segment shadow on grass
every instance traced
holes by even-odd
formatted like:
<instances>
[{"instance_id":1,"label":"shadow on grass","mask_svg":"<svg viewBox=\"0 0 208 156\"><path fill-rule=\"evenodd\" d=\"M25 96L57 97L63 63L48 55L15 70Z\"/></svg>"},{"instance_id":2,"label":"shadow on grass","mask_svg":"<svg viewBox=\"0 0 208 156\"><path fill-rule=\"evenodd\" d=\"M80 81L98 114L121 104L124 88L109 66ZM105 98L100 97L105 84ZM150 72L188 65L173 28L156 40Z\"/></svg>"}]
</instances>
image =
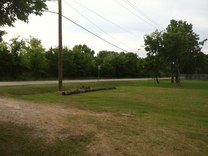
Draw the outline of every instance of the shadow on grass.
<instances>
[{"instance_id":1,"label":"shadow on grass","mask_svg":"<svg viewBox=\"0 0 208 156\"><path fill-rule=\"evenodd\" d=\"M49 156L53 156L62 155L60 156L76 155L78 156L87 155L87 145L91 142L92 138L92 135L91 135L69 136L68 138L61 140L58 139L53 142L49 144L45 142L42 138L34 138L32 137L34 132L32 128L30 128L23 126L16 125L12 123L4 122L0 122L0 155L4 156L11 155L16 155L35 156L40 155Z\"/></svg>"}]
</instances>

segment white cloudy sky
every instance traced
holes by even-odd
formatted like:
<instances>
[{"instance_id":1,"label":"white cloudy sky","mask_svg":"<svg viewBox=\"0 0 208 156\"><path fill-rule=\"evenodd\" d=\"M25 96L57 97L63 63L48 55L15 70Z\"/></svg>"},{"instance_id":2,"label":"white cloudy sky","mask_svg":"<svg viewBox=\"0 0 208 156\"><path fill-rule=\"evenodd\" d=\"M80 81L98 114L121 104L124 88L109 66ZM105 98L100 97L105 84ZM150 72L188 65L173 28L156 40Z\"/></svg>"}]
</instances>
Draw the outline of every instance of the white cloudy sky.
<instances>
[{"instance_id":1,"label":"white cloudy sky","mask_svg":"<svg viewBox=\"0 0 208 156\"><path fill-rule=\"evenodd\" d=\"M208 0L134 0L63 0L63 15L64 15L74 21L101 37L127 51L136 52L140 57L145 57L145 52L142 46L143 44L143 38L145 34L149 34L157 29L161 30L167 27L171 19L184 20L193 24L194 31L199 34L201 40L208 38ZM4 29L9 33L4 36L4 40L8 41L13 37L21 36L28 39L30 35L38 38L42 40L43 45L47 48L51 46L57 46L58 42L58 20L57 15L49 13L44 13L42 17L31 15L29 24L26 24L20 21L17 21L14 28L5 27ZM97 52L101 50L111 50L120 52L121 50L110 45L104 42L73 24L63 18L63 44L71 48L75 45L80 44L85 44ZM49 10L57 12L57 1L47 2ZM208 55L208 43L205 44L202 51ZM131 8L126 2L131 2L136 9ZM92 10L101 16L106 19L101 18L88 9Z\"/></svg>"}]
</instances>

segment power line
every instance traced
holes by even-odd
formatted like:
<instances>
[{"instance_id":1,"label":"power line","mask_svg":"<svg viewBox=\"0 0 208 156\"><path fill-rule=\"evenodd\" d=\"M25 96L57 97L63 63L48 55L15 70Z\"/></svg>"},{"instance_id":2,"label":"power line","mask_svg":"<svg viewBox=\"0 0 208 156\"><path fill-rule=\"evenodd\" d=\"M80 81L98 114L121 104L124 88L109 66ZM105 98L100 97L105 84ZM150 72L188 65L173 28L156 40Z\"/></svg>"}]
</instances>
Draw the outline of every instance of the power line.
<instances>
[{"instance_id":1,"label":"power line","mask_svg":"<svg viewBox=\"0 0 208 156\"><path fill-rule=\"evenodd\" d=\"M120 47L112 43L101 37L89 30L77 23L67 17L63 15L62 16L62 17L74 24L79 27L91 34L103 41L117 48L118 49L123 50L121 51L127 52L127 51ZM57 12L46 10L48 11L44 11L47 12L55 14L59 14Z\"/></svg>"},{"instance_id":2,"label":"power line","mask_svg":"<svg viewBox=\"0 0 208 156\"><path fill-rule=\"evenodd\" d=\"M72 0L73 2L79 5L84 8L90 12L94 14L100 18L115 26L116 27L125 32L127 32L127 33L135 38L139 37L138 36L134 34L128 30L127 30L121 26L114 22L110 20L99 14L93 10L87 7L79 2L75 0Z\"/></svg>"},{"instance_id":3,"label":"power line","mask_svg":"<svg viewBox=\"0 0 208 156\"><path fill-rule=\"evenodd\" d=\"M152 27L157 29L157 27L156 26L145 19L143 18L145 17L142 17L137 14L131 10L127 7L125 6L117 0L114 0L116 3L125 9L136 17L140 20L141 20Z\"/></svg>"},{"instance_id":4,"label":"power line","mask_svg":"<svg viewBox=\"0 0 208 156\"><path fill-rule=\"evenodd\" d=\"M163 27L149 17L142 11L136 6L128 0L122 0L131 7L137 12L143 16L145 18L151 22L155 25L163 29L165 29Z\"/></svg>"},{"instance_id":5,"label":"power line","mask_svg":"<svg viewBox=\"0 0 208 156\"><path fill-rule=\"evenodd\" d=\"M63 0L65 3L66 4L71 8L77 12L78 14L84 18L98 29L105 34L117 42L123 45L125 44L123 43L112 36L106 32L91 20L84 15L82 13L72 6L67 2L64 0ZM131 47L126 46L129 48Z\"/></svg>"}]
</instances>

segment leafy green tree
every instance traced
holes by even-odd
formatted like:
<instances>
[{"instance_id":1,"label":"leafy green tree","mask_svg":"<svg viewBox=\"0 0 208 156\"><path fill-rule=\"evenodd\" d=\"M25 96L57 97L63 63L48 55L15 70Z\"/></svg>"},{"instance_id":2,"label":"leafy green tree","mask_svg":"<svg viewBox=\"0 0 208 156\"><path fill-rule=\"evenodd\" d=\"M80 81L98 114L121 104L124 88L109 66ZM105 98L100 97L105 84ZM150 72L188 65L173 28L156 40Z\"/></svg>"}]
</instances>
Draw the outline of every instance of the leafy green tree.
<instances>
[{"instance_id":1,"label":"leafy green tree","mask_svg":"<svg viewBox=\"0 0 208 156\"><path fill-rule=\"evenodd\" d=\"M7 43L3 42L0 42L0 76L1 74L0 79L3 79L11 77L12 67L11 63L12 61L12 56L9 50Z\"/></svg>"},{"instance_id":2,"label":"leafy green tree","mask_svg":"<svg viewBox=\"0 0 208 156\"><path fill-rule=\"evenodd\" d=\"M182 67L181 72L185 74L203 74L208 72L207 67L208 64L207 55L200 51L200 52L195 53L191 53L187 54L186 58L184 58L184 60L182 64ZM203 44L208 40L206 39L201 42L200 43L201 46L203 46Z\"/></svg>"},{"instance_id":3,"label":"leafy green tree","mask_svg":"<svg viewBox=\"0 0 208 156\"><path fill-rule=\"evenodd\" d=\"M192 24L188 24L188 23L184 21L180 21L172 20L171 21L166 30L163 34L162 36L163 40L163 45L164 49L163 51L163 55L169 63L173 66L175 73L176 84L180 86L180 77L181 69L183 68L183 64L185 61L187 57L192 58L201 51L201 49L199 39L199 35L194 32Z\"/></svg>"},{"instance_id":4,"label":"leafy green tree","mask_svg":"<svg viewBox=\"0 0 208 156\"><path fill-rule=\"evenodd\" d=\"M125 53L125 59L126 73L125 71L126 76L124 77L137 77L138 75L138 68L137 64L138 62L138 58L137 54L133 53L132 53L128 52L130 53Z\"/></svg>"},{"instance_id":5,"label":"leafy green tree","mask_svg":"<svg viewBox=\"0 0 208 156\"><path fill-rule=\"evenodd\" d=\"M112 66L115 67L115 77L120 78L125 77L127 68L125 65L125 60L126 62L125 54L123 53L116 53L116 54L112 61Z\"/></svg>"},{"instance_id":6,"label":"leafy green tree","mask_svg":"<svg viewBox=\"0 0 208 156\"><path fill-rule=\"evenodd\" d=\"M101 51L98 53L96 59L97 57L97 64L99 65L103 64L105 58L109 56L110 54L112 58L114 54L115 56L116 53L112 51L108 51L102 50L104 51Z\"/></svg>"},{"instance_id":7,"label":"leafy green tree","mask_svg":"<svg viewBox=\"0 0 208 156\"><path fill-rule=\"evenodd\" d=\"M63 50L63 69L64 77L71 78L71 77L76 78L79 71L77 71L77 66L80 66L78 65L77 64L77 60L75 59L79 58L74 55L76 55L74 51L73 53L73 51L66 47L64 47ZM78 53L80 52L75 52L77 53ZM80 58L81 60L81 57Z\"/></svg>"},{"instance_id":8,"label":"leafy green tree","mask_svg":"<svg viewBox=\"0 0 208 156\"><path fill-rule=\"evenodd\" d=\"M72 50L67 47L64 47L63 50L63 76L66 78L91 77L96 75L94 71L96 70L96 64L94 55L94 51L93 51L88 47L85 45L75 45ZM48 64L47 74L48 74L53 77L56 77L57 75L57 63L58 49L56 48L50 48L45 54Z\"/></svg>"},{"instance_id":9,"label":"leafy green tree","mask_svg":"<svg viewBox=\"0 0 208 156\"><path fill-rule=\"evenodd\" d=\"M87 45L83 44L85 45L75 45L72 50L74 52L79 52L84 54L88 54L89 55L94 56L94 51L90 49Z\"/></svg>"},{"instance_id":10,"label":"leafy green tree","mask_svg":"<svg viewBox=\"0 0 208 156\"><path fill-rule=\"evenodd\" d=\"M70 56L73 62L72 66L71 67L69 66L63 68L65 68L69 67L71 69L69 70L73 70L73 74L74 74L78 77L88 77L92 76L96 68L96 64L94 56L94 51L90 49L90 48L85 45L77 45L73 47L72 52L73 56Z\"/></svg>"},{"instance_id":11,"label":"leafy green tree","mask_svg":"<svg viewBox=\"0 0 208 156\"><path fill-rule=\"evenodd\" d=\"M130 52L128 53L120 52L122 53L117 53L114 58L112 62L112 66L114 66L115 67L116 77L120 78L129 77L136 77L137 75L137 54L131 53Z\"/></svg>"},{"instance_id":12,"label":"leafy green tree","mask_svg":"<svg viewBox=\"0 0 208 156\"><path fill-rule=\"evenodd\" d=\"M137 58L137 77L145 77L149 76L145 70L146 60L146 58Z\"/></svg>"},{"instance_id":13,"label":"leafy green tree","mask_svg":"<svg viewBox=\"0 0 208 156\"><path fill-rule=\"evenodd\" d=\"M52 48L52 46L47 52L46 50L45 57L47 61L48 66L47 64L47 71L46 69L47 73L47 76L50 77L57 77L58 73L58 50L57 46L56 48ZM65 57L66 56L62 57L65 58Z\"/></svg>"},{"instance_id":14,"label":"leafy green tree","mask_svg":"<svg viewBox=\"0 0 208 156\"><path fill-rule=\"evenodd\" d=\"M144 39L145 45L145 49L147 52L147 56L145 64L146 71L151 75L149 76L154 76L156 78L156 82L159 83L159 79L158 79L162 70L164 69L165 65L165 60L161 55L163 47L162 46L162 33L156 30L156 31L150 34L151 35L146 35Z\"/></svg>"},{"instance_id":15,"label":"leafy green tree","mask_svg":"<svg viewBox=\"0 0 208 156\"><path fill-rule=\"evenodd\" d=\"M97 64L101 66L101 69L100 73L102 77L115 77L119 78L130 77L137 77L138 75L138 58L137 54L131 53L126 53L122 52L120 53L109 51L100 51L97 56Z\"/></svg>"},{"instance_id":16,"label":"leafy green tree","mask_svg":"<svg viewBox=\"0 0 208 156\"><path fill-rule=\"evenodd\" d=\"M195 56L194 65L195 65L195 69L194 73L197 74L208 74L208 55L203 53L204 52L199 52L201 53L197 53L199 54Z\"/></svg>"},{"instance_id":17,"label":"leafy green tree","mask_svg":"<svg viewBox=\"0 0 208 156\"><path fill-rule=\"evenodd\" d=\"M0 42L0 50L1 48L0 56L1 62L0 60L1 72L2 73L1 76L2 78L13 79L17 79L21 78L25 68L24 65L22 57L22 53L24 48L25 48L25 41L23 40L19 40L19 38L14 38L10 40L10 43Z\"/></svg>"},{"instance_id":18,"label":"leafy green tree","mask_svg":"<svg viewBox=\"0 0 208 156\"><path fill-rule=\"evenodd\" d=\"M12 67L13 71L11 74L12 77L15 78L20 78L22 75L25 69L23 62L23 60L22 55L24 51L26 45L25 40L19 40L18 36L17 38L12 38L11 41L10 45L9 45L11 50L10 53L12 57L12 62L10 62Z\"/></svg>"},{"instance_id":19,"label":"leafy green tree","mask_svg":"<svg viewBox=\"0 0 208 156\"><path fill-rule=\"evenodd\" d=\"M28 22L29 20L28 18L30 14L41 15L42 15L42 12L47 9L46 3L46 0L1 0L0 3L0 27L7 25L8 26L13 26L13 23L18 19L25 22ZM4 31L0 31L0 39L5 32Z\"/></svg>"},{"instance_id":20,"label":"leafy green tree","mask_svg":"<svg viewBox=\"0 0 208 156\"><path fill-rule=\"evenodd\" d=\"M113 64L114 61L116 56L118 55L118 53L111 51L100 51L97 55L97 64L101 66L101 68L100 73L101 77L105 77L109 78L116 77L116 69L114 65Z\"/></svg>"},{"instance_id":21,"label":"leafy green tree","mask_svg":"<svg viewBox=\"0 0 208 156\"><path fill-rule=\"evenodd\" d=\"M45 50L42 45L40 40L39 40L35 38L31 37L29 41L28 40L27 45L25 49L26 53L23 54L24 61L24 65L27 67L28 73L29 74L33 77L36 78L40 78L47 75L46 70L48 66L48 64L47 60L45 56Z\"/></svg>"},{"instance_id":22,"label":"leafy green tree","mask_svg":"<svg viewBox=\"0 0 208 156\"><path fill-rule=\"evenodd\" d=\"M82 55L81 56L83 57L81 57L83 60L81 63L80 60L77 60L78 62L77 66L79 63L85 71L85 75L83 72L83 75L89 76L95 71L96 67L96 63L94 58L94 54L95 54L94 50L91 50L88 46L84 45L76 45L78 46L74 46L72 51L76 54L77 54L81 53Z\"/></svg>"}]
</instances>

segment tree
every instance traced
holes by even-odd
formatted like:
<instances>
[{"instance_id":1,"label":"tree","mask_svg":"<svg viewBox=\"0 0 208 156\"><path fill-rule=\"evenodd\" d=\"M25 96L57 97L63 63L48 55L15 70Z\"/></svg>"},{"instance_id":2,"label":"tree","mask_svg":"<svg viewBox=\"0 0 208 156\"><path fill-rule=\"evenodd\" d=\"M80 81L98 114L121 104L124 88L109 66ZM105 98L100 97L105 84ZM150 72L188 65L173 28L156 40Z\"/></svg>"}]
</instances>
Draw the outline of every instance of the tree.
<instances>
[{"instance_id":1,"label":"tree","mask_svg":"<svg viewBox=\"0 0 208 156\"><path fill-rule=\"evenodd\" d=\"M12 37L11 42L9 46L10 46L10 51L11 49L10 53L12 57L12 62L10 62L13 70L11 74L12 78L16 78L21 77L25 69L23 62L23 60L22 55L26 45L25 40L21 39L20 41L18 36L17 38L13 38Z\"/></svg>"},{"instance_id":2,"label":"tree","mask_svg":"<svg viewBox=\"0 0 208 156\"><path fill-rule=\"evenodd\" d=\"M11 79L15 79L20 78L23 72L24 68L24 67L21 55L23 47L25 47L25 43L24 40L20 40L19 42L18 38L15 38L11 39L10 43L0 42L0 72L1 78Z\"/></svg>"},{"instance_id":3,"label":"tree","mask_svg":"<svg viewBox=\"0 0 208 156\"><path fill-rule=\"evenodd\" d=\"M160 65L164 62L167 62L165 66L170 66L172 75L172 78L175 77L176 84L180 86L180 75L181 71L187 71L184 73L193 73L197 66L196 65L197 59L198 61L200 57L204 57L200 54L201 52L202 45L208 40L206 39L200 42L199 39L199 35L194 32L192 24L188 24L187 22L183 21L181 21L171 20L170 23L164 32L161 33L156 31L149 35L145 35L145 43L146 47L145 48L148 52L149 61L152 69L157 70L161 69L160 68L159 66L155 66L156 64ZM153 67L153 63L154 61L154 65Z\"/></svg>"},{"instance_id":4,"label":"tree","mask_svg":"<svg viewBox=\"0 0 208 156\"><path fill-rule=\"evenodd\" d=\"M45 55L47 62L48 66L47 67L47 76L50 77L57 77L58 73L58 47L52 48L52 47L47 51L46 51ZM64 56L63 58L65 58Z\"/></svg>"},{"instance_id":5,"label":"tree","mask_svg":"<svg viewBox=\"0 0 208 156\"><path fill-rule=\"evenodd\" d=\"M138 75L138 65L137 67L138 59L138 55L134 53L128 52L130 53L122 53L125 54L125 64L126 68L125 77L137 77Z\"/></svg>"},{"instance_id":6,"label":"tree","mask_svg":"<svg viewBox=\"0 0 208 156\"><path fill-rule=\"evenodd\" d=\"M78 72L76 67L78 66L76 65L77 63L75 59L75 55L73 51L66 47L64 47L63 50L63 73L64 77L70 78L71 77L77 77L77 72Z\"/></svg>"},{"instance_id":7,"label":"tree","mask_svg":"<svg viewBox=\"0 0 208 156\"><path fill-rule=\"evenodd\" d=\"M149 76L146 72L145 70L146 58L137 58L137 77L145 77Z\"/></svg>"},{"instance_id":8,"label":"tree","mask_svg":"<svg viewBox=\"0 0 208 156\"><path fill-rule=\"evenodd\" d=\"M45 54L45 50L42 45L40 40L39 40L35 38L31 37L29 41L27 43L25 50L26 53L23 54L24 61L24 65L27 67L28 73L29 74L34 78L40 78L47 75L46 71L48 66L47 60Z\"/></svg>"},{"instance_id":9,"label":"tree","mask_svg":"<svg viewBox=\"0 0 208 156\"><path fill-rule=\"evenodd\" d=\"M195 58L194 62L195 68L194 73L197 74L208 74L208 55L207 55L202 52L199 53L199 54L195 56Z\"/></svg>"},{"instance_id":10,"label":"tree","mask_svg":"<svg viewBox=\"0 0 208 156\"><path fill-rule=\"evenodd\" d=\"M136 77L137 75L137 54L131 53L132 52L127 53L121 52L122 53L117 53L112 61L112 65L115 69L115 73L116 77L121 78L132 77Z\"/></svg>"},{"instance_id":11,"label":"tree","mask_svg":"<svg viewBox=\"0 0 208 156\"><path fill-rule=\"evenodd\" d=\"M145 68L150 75L155 77L157 83L159 83L159 79L160 73L164 67L165 62L161 54L162 50L162 33L157 30L156 31L150 34L151 35L146 35L144 39L145 45L145 49L147 52L147 56L145 64Z\"/></svg>"},{"instance_id":12,"label":"tree","mask_svg":"<svg viewBox=\"0 0 208 156\"><path fill-rule=\"evenodd\" d=\"M72 54L68 54L69 58L71 58L73 62L73 68L72 70L72 66L68 66L68 67L70 71L74 71L73 74L74 74L78 77L87 77L92 76L92 72L93 74L96 68L96 63L94 57L94 51L90 49L90 48L85 45L76 45L76 47L75 45L70 53ZM73 57L72 55L73 53ZM70 61L69 59L68 61Z\"/></svg>"},{"instance_id":13,"label":"tree","mask_svg":"<svg viewBox=\"0 0 208 156\"><path fill-rule=\"evenodd\" d=\"M80 52L86 54L90 54L88 55L94 56L94 51L90 49L87 45L83 44L85 45L75 45L72 50L75 52Z\"/></svg>"},{"instance_id":14,"label":"tree","mask_svg":"<svg viewBox=\"0 0 208 156\"><path fill-rule=\"evenodd\" d=\"M97 65L101 65L101 69L100 73L102 77L106 77L110 78L115 77L119 78L130 77L137 77L139 72L138 69L138 58L137 54L131 53L132 52L126 53L123 52L119 53L111 51L100 51L97 56Z\"/></svg>"},{"instance_id":15,"label":"tree","mask_svg":"<svg viewBox=\"0 0 208 156\"><path fill-rule=\"evenodd\" d=\"M0 27L7 25L8 26L13 26L13 23L18 19L22 21L27 22L29 21L29 18L28 18L30 14L41 15L42 15L42 12L47 9L46 3L46 0L1 0L0 3ZM4 31L0 31L0 41L2 37L2 36L5 32Z\"/></svg>"},{"instance_id":16,"label":"tree","mask_svg":"<svg viewBox=\"0 0 208 156\"><path fill-rule=\"evenodd\" d=\"M12 71L12 65L11 67L12 57L8 47L7 43L3 42L0 42L0 76L1 74L0 79L8 78L12 75L10 75Z\"/></svg>"},{"instance_id":17,"label":"tree","mask_svg":"<svg viewBox=\"0 0 208 156\"><path fill-rule=\"evenodd\" d=\"M201 51L201 49L199 39L199 35L194 32L192 24L188 24L188 23L184 21L180 21L172 20L171 21L166 30L163 34L163 43L164 49L163 54L166 58L173 66L175 70L175 76L176 84L180 86L180 72L185 61L187 57L192 58Z\"/></svg>"},{"instance_id":18,"label":"tree","mask_svg":"<svg viewBox=\"0 0 208 156\"><path fill-rule=\"evenodd\" d=\"M107 77L109 78L116 77L116 69L114 65L113 64L113 63L115 59L118 54L118 53L111 51L100 51L97 55L97 65L100 65L101 66L100 75L103 77Z\"/></svg>"}]
</instances>

